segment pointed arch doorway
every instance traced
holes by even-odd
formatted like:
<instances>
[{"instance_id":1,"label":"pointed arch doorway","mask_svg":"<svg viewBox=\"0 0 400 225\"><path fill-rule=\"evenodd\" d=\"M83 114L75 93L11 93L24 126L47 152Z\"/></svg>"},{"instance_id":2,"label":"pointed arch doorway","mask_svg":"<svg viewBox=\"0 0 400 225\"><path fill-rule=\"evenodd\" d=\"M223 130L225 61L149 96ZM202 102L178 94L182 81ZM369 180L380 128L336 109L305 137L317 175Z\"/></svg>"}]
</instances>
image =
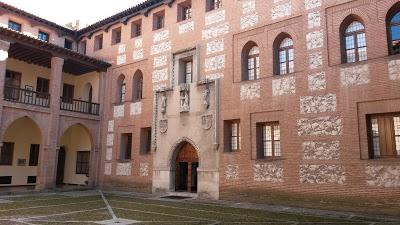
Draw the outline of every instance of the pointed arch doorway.
<instances>
[{"instance_id":1,"label":"pointed arch doorway","mask_svg":"<svg viewBox=\"0 0 400 225\"><path fill-rule=\"evenodd\" d=\"M178 147L174 164L175 168L175 191L180 192L188 192L197 193L197 186L198 181L197 176L197 169L199 166L199 160L197 152L195 148L189 142L184 142Z\"/></svg>"}]
</instances>

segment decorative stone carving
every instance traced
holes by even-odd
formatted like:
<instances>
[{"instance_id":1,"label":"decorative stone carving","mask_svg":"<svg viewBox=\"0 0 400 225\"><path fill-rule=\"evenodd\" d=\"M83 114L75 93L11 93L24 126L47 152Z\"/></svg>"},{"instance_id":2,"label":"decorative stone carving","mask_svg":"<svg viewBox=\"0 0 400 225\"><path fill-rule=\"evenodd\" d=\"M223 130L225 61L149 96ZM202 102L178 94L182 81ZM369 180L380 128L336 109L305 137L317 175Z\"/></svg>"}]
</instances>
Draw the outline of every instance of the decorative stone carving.
<instances>
[{"instance_id":1,"label":"decorative stone carving","mask_svg":"<svg viewBox=\"0 0 400 225\"><path fill-rule=\"evenodd\" d=\"M182 113L191 111L190 110L190 84L189 84L183 83L185 84L180 84L180 112Z\"/></svg>"},{"instance_id":2,"label":"decorative stone carving","mask_svg":"<svg viewBox=\"0 0 400 225\"><path fill-rule=\"evenodd\" d=\"M272 20L278 19L283 17L290 16L292 11L292 6L291 1L283 4L277 5L273 7L271 12Z\"/></svg>"},{"instance_id":3,"label":"decorative stone carving","mask_svg":"<svg viewBox=\"0 0 400 225\"><path fill-rule=\"evenodd\" d=\"M179 25L178 30L179 34L184 34L189 32L194 31L194 21L192 21L190 22L184 23Z\"/></svg>"},{"instance_id":4,"label":"decorative stone carving","mask_svg":"<svg viewBox=\"0 0 400 225\"><path fill-rule=\"evenodd\" d=\"M132 163L130 162L128 163L118 163L117 166L116 175L119 176L131 176L132 170Z\"/></svg>"},{"instance_id":5,"label":"decorative stone carving","mask_svg":"<svg viewBox=\"0 0 400 225\"><path fill-rule=\"evenodd\" d=\"M168 68L163 68L165 69L157 70L153 70L152 77L152 82L155 83L165 81L168 79Z\"/></svg>"},{"instance_id":6,"label":"decorative stone carving","mask_svg":"<svg viewBox=\"0 0 400 225\"><path fill-rule=\"evenodd\" d=\"M252 84L247 84L241 85L241 90L240 95L241 101L247 100L251 100L260 98L260 90L261 88L260 83L250 83Z\"/></svg>"},{"instance_id":7,"label":"decorative stone carving","mask_svg":"<svg viewBox=\"0 0 400 225\"><path fill-rule=\"evenodd\" d=\"M124 44L120 44L118 47L118 54L124 54L126 51L126 45Z\"/></svg>"},{"instance_id":8,"label":"decorative stone carving","mask_svg":"<svg viewBox=\"0 0 400 225\"><path fill-rule=\"evenodd\" d=\"M289 94L294 94L296 90L296 80L294 76L290 77L289 77L278 79L274 79L272 82L272 86L273 96L279 96Z\"/></svg>"},{"instance_id":9,"label":"decorative stone carving","mask_svg":"<svg viewBox=\"0 0 400 225\"><path fill-rule=\"evenodd\" d=\"M108 123L108 132L113 132L114 130L114 120L110 120Z\"/></svg>"},{"instance_id":10,"label":"decorative stone carving","mask_svg":"<svg viewBox=\"0 0 400 225\"><path fill-rule=\"evenodd\" d=\"M113 115L114 113L114 118L124 117L124 105L116 105L118 106L114 106Z\"/></svg>"},{"instance_id":11,"label":"decorative stone carving","mask_svg":"<svg viewBox=\"0 0 400 225\"><path fill-rule=\"evenodd\" d=\"M149 175L149 163L140 163L140 170L139 168L140 176L143 177L148 177Z\"/></svg>"},{"instance_id":12,"label":"decorative stone carving","mask_svg":"<svg viewBox=\"0 0 400 225\"><path fill-rule=\"evenodd\" d=\"M140 102L134 102L136 103L131 103L130 108L130 115L137 116L135 115L140 115L142 112L142 103Z\"/></svg>"},{"instance_id":13,"label":"decorative stone carving","mask_svg":"<svg viewBox=\"0 0 400 225\"><path fill-rule=\"evenodd\" d=\"M305 0L305 6L306 10L308 10L316 8L321 6L321 0Z\"/></svg>"},{"instance_id":14,"label":"decorative stone carving","mask_svg":"<svg viewBox=\"0 0 400 225\"><path fill-rule=\"evenodd\" d=\"M167 52L171 50L171 42L169 41L165 41L167 42L163 42L159 44L153 45L151 48L151 55L156 55L162 53Z\"/></svg>"},{"instance_id":15,"label":"decorative stone carving","mask_svg":"<svg viewBox=\"0 0 400 225\"><path fill-rule=\"evenodd\" d=\"M168 39L169 37L169 30L164 30L159 32L158 32L153 35L153 43L155 43L163 41Z\"/></svg>"},{"instance_id":16,"label":"decorative stone carving","mask_svg":"<svg viewBox=\"0 0 400 225\"><path fill-rule=\"evenodd\" d=\"M321 25L321 17L320 12L312 12L308 14L308 28L311 29L318 27L322 26Z\"/></svg>"},{"instance_id":17,"label":"decorative stone carving","mask_svg":"<svg viewBox=\"0 0 400 225\"><path fill-rule=\"evenodd\" d=\"M154 57L153 66L153 68L157 68L162 67L167 65L167 55L162 55Z\"/></svg>"},{"instance_id":18,"label":"decorative stone carving","mask_svg":"<svg viewBox=\"0 0 400 225\"><path fill-rule=\"evenodd\" d=\"M306 36L307 46L308 50L310 50L323 47L324 43L324 34L322 30L321 31L317 31L309 33Z\"/></svg>"},{"instance_id":19,"label":"decorative stone carving","mask_svg":"<svg viewBox=\"0 0 400 225\"><path fill-rule=\"evenodd\" d=\"M164 134L165 133L168 131L168 120L160 120L159 123L160 133Z\"/></svg>"},{"instance_id":20,"label":"decorative stone carving","mask_svg":"<svg viewBox=\"0 0 400 225\"><path fill-rule=\"evenodd\" d=\"M340 72L341 78L341 82L342 86L347 87L356 85L360 85L367 84L370 82L369 75L369 68L368 64L365 64L365 65L349 67L347 68L342 68Z\"/></svg>"},{"instance_id":21,"label":"decorative stone carving","mask_svg":"<svg viewBox=\"0 0 400 225\"><path fill-rule=\"evenodd\" d=\"M144 58L144 49L141 49L133 51L133 60L139 60Z\"/></svg>"},{"instance_id":22,"label":"decorative stone carving","mask_svg":"<svg viewBox=\"0 0 400 225\"><path fill-rule=\"evenodd\" d=\"M211 94L209 85L208 84L202 94L203 100L203 105L207 108L205 109L209 109L210 105L210 94Z\"/></svg>"},{"instance_id":23,"label":"decorative stone carving","mask_svg":"<svg viewBox=\"0 0 400 225\"><path fill-rule=\"evenodd\" d=\"M335 112L336 110L337 103L336 94L328 94L324 96L305 96L300 98L300 110L302 114L313 113Z\"/></svg>"},{"instance_id":24,"label":"decorative stone carving","mask_svg":"<svg viewBox=\"0 0 400 225\"><path fill-rule=\"evenodd\" d=\"M107 148L106 153L106 161L111 161L112 159L113 149L111 148Z\"/></svg>"},{"instance_id":25,"label":"decorative stone carving","mask_svg":"<svg viewBox=\"0 0 400 225\"><path fill-rule=\"evenodd\" d=\"M367 183L369 186L373 186L389 188L399 188L400 186L400 166L366 166Z\"/></svg>"},{"instance_id":26,"label":"decorative stone carving","mask_svg":"<svg viewBox=\"0 0 400 225\"><path fill-rule=\"evenodd\" d=\"M223 23L225 24L222 24L210 27L211 28L202 31L202 36L203 40L211 39L217 37L227 34L229 31L229 24L227 23Z\"/></svg>"},{"instance_id":27,"label":"decorative stone carving","mask_svg":"<svg viewBox=\"0 0 400 225\"><path fill-rule=\"evenodd\" d=\"M225 177L226 181L234 181L239 180L239 165L227 165L225 169Z\"/></svg>"},{"instance_id":28,"label":"decorative stone carving","mask_svg":"<svg viewBox=\"0 0 400 225\"><path fill-rule=\"evenodd\" d=\"M300 119L298 122L298 135L301 136L319 136L323 135L328 136L334 136L341 135L342 133L343 127L342 118L338 116L325 116L327 117L322 117L307 119Z\"/></svg>"},{"instance_id":29,"label":"decorative stone carving","mask_svg":"<svg viewBox=\"0 0 400 225\"><path fill-rule=\"evenodd\" d=\"M134 47L137 48L142 48L143 46L143 42L142 38L136 38L134 42Z\"/></svg>"},{"instance_id":30,"label":"decorative stone carving","mask_svg":"<svg viewBox=\"0 0 400 225\"><path fill-rule=\"evenodd\" d=\"M224 51L224 40L222 39L218 39L220 40L215 40L208 43L207 42L206 54L208 55Z\"/></svg>"},{"instance_id":31,"label":"decorative stone carving","mask_svg":"<svg viewBox=\"0 0 400 225\"><path fill-rule=\"evenodd\" d=\"M225 55L218 55L218 56L207 58L205 60L205 71L208 72L218 70L225 68Z\"/></svg>"},{"instance_id":32,"label":"decorative stone carving","mask_svg":"<svg viewBox=\"0 0 400 225\"><path fill-rule=\"evenodd\" d=\"M340 145L339 141L327 142L316 142L310 141L308 142L304 142L303 145L304 159L307 160L338 160L340 155Z\"/></svg>"},{"instance_id":33,"label":"decorative stone carving","mask_svg":"<svg viewBox=\"0 0 400 225\"><path fill-rule=\"evenodd\" d=\"M126 55L125 54L117 56L117 65L120 65L126 63Z\"/></svg>"},{"instance_id":34,"label":"decorative stone carving","mask_svg":"<svg viewBox=\"0 0 400 225\"><path fill-rule=\"evenodd\" d=\"M107 141L107 146L113 146L114 136L114 134L110 133L111 134L107 134L107 138L106 143Z\"/></svg>"},{"instance_id":35,"label":"decorative stone carving","mask_svg":"<svg viewBox=\"0 0 400 225\"><path fill-rule=\"evenodd\" d=\"M161 113L164 114L166 113L167 109L167 97L164 93L161 97Z\"/></svg>"},{"instance_id":36,"label":"decorative stone carving","mask_svg":"<svg viewBox=\"0 0 400 225\"><path fill-rule=\"evenodd\" d=\"M258 24L259 18L258 14L254 13L256 14L252 14L248 15L242 17L240 21L240 27L242 30L245 29L252 27Z\"/></svg>"},{"instance_id":37,"label":"decorative stone carving","mask_svg":"<svg viewBox=\"0 0 400 225\"><path fill-rule=\"evenodd\" d=\"M316 52L318 53L313 53L309 55L309 65L310 69L317 69L322 67L323 63L323 59L322 52Z\"/></svg>"},{"instance_id":38,"label":"decorative stone carving","mask_svg":"<svg viewBox=\"0 0 400 225\"><path fill-rule=\"evenodd\" d=\"M221 10L212 12L206 14L205 19L205 25L207 26L224 21L225 21L225 10Z\"/></svg>"},{"instance_id":39,"label":"decorative stone carving","mask_svg":"<svg viewBox=\"0 0 400 225\"><path fill-rule=\"evenodd\" d=\"M207 116L202 116L202 128L205 130L210 130L212 128L213 122L213 116L211 115L205 115Z\"/></svg>"},{"instance_id":40,"label":"decorative stone carving","mask_svg":"<svg viewBox=\"0 0 400 225\"><path fill-rule=\"evenodd\" d=\"M309 75L308 78L308 82L309 90L313 91L322 90L326 89L326 76L325 72L319 72L321 73L313 74Z\"/></svg>"},{"instance_id":41,"label":"decorative stone carving","mask_svg":"<svg viewBox=\"0 0 400 225\"><path fill-rule=\"evenodd\" d=\"M279 182L283 182L283 169L281 165L270 163L267 163L263 164L255 164L253 168L254 172L254 181L261 182L265 181L270 182L276 183Z\"/></svg>"},{"instance_id":42,"label":"decorative stone carving","mask_svg":"<svg viewBox=\"0 0 400 225\"><path fill-rule=\"evenodd\" d=\"M247 14L252 12L256 10L256 4L255 0L246 0L242 2L242 10L243 14Z\"/></svg>"},{"instance_id":43,"label":"decorative stone carving","mask_svg":"<svg viewBox=\"0 0 400 225\"><path fill-rule=\"evenodd\" d=\"M110 176L112 173L112 163L105 163L104 171L104 175Z\"/></svg>"},{"instance_id":44,"label":"decorative stone carving","mask_svg":"<svg viewBox=\"0 0 400 225\"><path fill-rule=\"evenodd\" d=\"M343 166L331 165L301 165L300 168L300 182L302 183L317 184L335 184L344 185L346 180L345 168Z\"/></svg>"},{"instance_id":45,"label":"decorative stone carving","mask_svg":"<svg viewBox=\"0 0 400 225\"><path fill-rule=\"evenodd\" d=\"M211 80L215 80L220 79L224 77L224 74L222 73L215 73L211 74L207 74L206 76L206 79Z\"/></svg>"},{"instance_id":46,"label":"decorative stone carving","mask_svg":"<svg viewBox=\"0 0 400 225\"><path fill-rule=\"evenodd\" d=\"M393 60L388 63L388 68L389 76L390 80L400 80L400 60Z\"/></svg>"}]
</instances>

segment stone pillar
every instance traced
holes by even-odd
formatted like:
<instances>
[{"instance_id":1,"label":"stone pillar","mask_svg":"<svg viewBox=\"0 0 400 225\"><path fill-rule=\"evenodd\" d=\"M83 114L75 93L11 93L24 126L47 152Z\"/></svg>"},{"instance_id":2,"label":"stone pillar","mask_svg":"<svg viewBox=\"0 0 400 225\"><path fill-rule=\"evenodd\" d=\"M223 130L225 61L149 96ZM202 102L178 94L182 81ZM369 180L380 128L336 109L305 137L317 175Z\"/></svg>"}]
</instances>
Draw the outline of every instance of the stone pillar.
<instances>
[{"instance_id":1,"label":"stone pillar","mask_svg":"<svg viewBox=\"0 0 400 225\"><path fill-rule=\"evenodd\" d=\"M8 51L11 43L3 41L0 40L0 127L2 127L3 123L2 124L3 118L3 111L4 91L5 79L6 69L6 65L8 57ZM1 132L0 141L2 144L2 138L3 132L0 131ZM5 130L5 127L4 129L0 129L1 130Z\"/></svg>"},{"instance_id":2,"label":"stone pillar","mask_svg":"<svg viewBox=\"0 0 400 225\"><path fill-rule=\"evenodd\" d=\"M59 149L60 134L59 133L60 109L60 99L62 80L62 75L63 69L64 59L56 57L52 57L51 62L51 67L50 92L50 109L51 113L49 117L49 124L48 128L47 133L44 139L43 157L39 167L39 184L38 188L51 188L55 187L56 182L57 162L57 149Z\"/></svg>"}]
</instances>

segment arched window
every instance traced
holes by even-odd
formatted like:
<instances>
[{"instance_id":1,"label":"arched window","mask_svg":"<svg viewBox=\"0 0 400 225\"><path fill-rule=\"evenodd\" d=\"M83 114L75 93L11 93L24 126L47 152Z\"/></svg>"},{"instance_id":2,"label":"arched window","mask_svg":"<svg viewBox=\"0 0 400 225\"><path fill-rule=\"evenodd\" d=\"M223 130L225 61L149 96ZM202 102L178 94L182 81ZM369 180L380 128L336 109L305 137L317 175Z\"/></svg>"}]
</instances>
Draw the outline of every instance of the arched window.
<instances>
[{"instance_id":1,"label":"arched window","mask_svg":"<svg viewBox=\"0 0 400 225\"><path fill-rule=\"evenodd\" d=\"M280 44L275 46L276 50L276 64L275 66L277 75L282 75L287 74L294 73L294 49L293 42L292 38L288 37L286 37L279 43Z\"/></svg>"},{"instance_id":2,"label":"arched window","mask_svg":"<svg viewBox=\"0 0 400 225\"><path fill-rule=\"evenodd\" d=\"M353 20L351 23L347 23L348 25L341 31L344 31L343 35L342 44L343 48L342 53L343 51L342 63L350 63L367 60L367 47L365 29L364 25L361 22Z\"/></svg>"},{"instance_id":3,"label":"arched window","mask_svg":"<svg viewBox=\"0 0 400 225\"><path fill-rule=\"evenodd\" d=\"M125 77L124 75L120 75L119 79L118 77L118 82L117 86L118 84L117 93L117 102L119 103L123 103L125 102L126 92L126 86Z\"/></svg>"},{"instance_id":4,"label":"arched window","mask_svg":"<svg viewBox=\"0 0 400 225\"><path fill-rule=\"evenodd\" d=\"M393 55L398 54L400 53L400 3L398 3L390 10L389 11L386 19L388 36L389 54Z\"/></svg>"},{"instance_id":5,"label":"arched window","mask_svg":"<svg viewBox=\"0 0 400 225\"><path fill-rule=\"evenodd\" d=\"M141 101L141 100L143 96L143 76L141 71L137 71L134 76L133 81L133 101L136 102Z\"/></svg>"},{"instance_id":6,"label":"arched window","mask_svg":"<svg viewBox=\"0 0 400 225\"><path fill-rule=\"evenodd\" d=\"M260 54L259 48L255 43L251 42L244 47L242 55L243 65L243 74L242 76L243 80L256 80L260 78L260 67L259 52Z\"/></svg>"}]
</instances>

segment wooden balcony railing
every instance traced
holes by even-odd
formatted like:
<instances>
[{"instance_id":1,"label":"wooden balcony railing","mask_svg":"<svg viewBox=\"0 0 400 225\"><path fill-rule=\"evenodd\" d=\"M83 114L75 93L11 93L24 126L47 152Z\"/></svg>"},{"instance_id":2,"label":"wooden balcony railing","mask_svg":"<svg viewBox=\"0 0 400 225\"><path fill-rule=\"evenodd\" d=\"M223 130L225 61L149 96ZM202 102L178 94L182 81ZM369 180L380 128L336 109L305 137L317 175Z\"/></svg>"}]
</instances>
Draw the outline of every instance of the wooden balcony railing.
<instances>
[{"instance_id":1,"label":"wooden balcony railing","mask_svg":"<svg viewBox=\"0 0 400 225\"><path fill-rule=\"evenodd\" d=\"M83 113L93 115L99 115L100 104L79 100L69 98L61 97L60 109L62 110L74 112Z\"/></svg>"},{"instance_id":2,"label":"wooden balcony railing","mask_svg":"<svg viewBox=\"0 0 400 225\"><path fill-rule=\"evenodd\" d=\"M23 89L16 87L9 86L5 86L4 91L4 98L7 102L8 101L20 103L31 105L39 106L48 108L50 104L50 94L46 93L43 93L25 89Z\"/></svg>"}]
</instances>

